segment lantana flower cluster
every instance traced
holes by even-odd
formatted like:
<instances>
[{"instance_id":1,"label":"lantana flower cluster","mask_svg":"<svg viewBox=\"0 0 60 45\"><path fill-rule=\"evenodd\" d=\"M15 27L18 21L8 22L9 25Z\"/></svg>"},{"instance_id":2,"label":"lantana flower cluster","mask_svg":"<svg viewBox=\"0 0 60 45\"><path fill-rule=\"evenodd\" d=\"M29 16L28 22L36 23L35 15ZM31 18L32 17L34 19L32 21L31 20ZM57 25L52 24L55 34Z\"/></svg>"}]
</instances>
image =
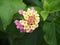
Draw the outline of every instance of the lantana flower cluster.
<instances>
[{"instance_id":1,"label":"lantana flower cluster","mask_svg":"<svg viewBox=\"0 0 60 45\"><path fill-rule=\"evenodd\" d=\"M39 14L37 12L34 8L35 7L30 7L32 8L28 8L27 11L20 10L18 11L20 15L21 15L25 18L22 20L15 20L14 22L16 25L17 29L19 29L21 33L22 32L30 33L33 32L38 26L38 24L40 20Z\"/></svg>"}]
</instances>

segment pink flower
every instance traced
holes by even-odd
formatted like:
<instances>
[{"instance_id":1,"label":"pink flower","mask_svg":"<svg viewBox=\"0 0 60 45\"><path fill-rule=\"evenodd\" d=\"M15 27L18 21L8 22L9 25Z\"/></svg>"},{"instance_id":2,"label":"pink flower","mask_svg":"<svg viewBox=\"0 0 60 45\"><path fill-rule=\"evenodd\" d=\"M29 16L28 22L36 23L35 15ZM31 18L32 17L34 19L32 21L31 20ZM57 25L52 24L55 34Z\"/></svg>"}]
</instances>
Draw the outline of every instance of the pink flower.
<instances>
[{"instance_id":1,"label":"pink flower","mask_svg":"<svg viewBox=\"0 0 60 45\"><path fill-rule=\"evenodd\" d=\"M19 29L21 27L17 25L16 28Z\"/></svg>"},{"instance_id":2,"label":"pink flower","mask_svg":"<svg viewBox=\"0 0 60 45\"><path fill-rule=\"evenodd\" d=\"M23 10L19 10L19 12L18 10L19 14L23 14Z\"/></svg>"},{"instance_id":3,"label":"pink flower","mask_svg":"<svg viewBox=\"0 0 60 45\"><path fill-rule=\"evenodd\" d=\"M13 22L17 25L16 28L19 29L24 29L23 24L22 26L18 20L16 20Z\"/></svg>"},{"instance_id":4,"label":"pink flower","mask_svg":"<svg viewBox=\"0 0 60 45\"><path fill-rule=\"evenodd\" d=\"M31 10L35 10L34 7L31 7Z\"/></svg>"},{"instance_id":5,"label":"pink flower","mask_svg":"<svg viewBox=\"0 0 60 45\"><path fill-rule=\"evenodd\" d=\"M20 29L24 29L25 28L21 25L20 24Z\"/></svg>"},{"instance_id":6,"label":"pink flower","mask_svg":"<svg viewBox=\"0 0 60 45\"><path fill-rule=\"evenodd\" d=\"M16 25L20 25L20 22L17 20L16 20L14 22Z\"/></svg>"},{"instance_id":7,"label":"pink flower","mask_svg":"<svg viewBox=\"0 0 60 45\"><path fill-rule=\"evenodd\" d=\"M20 32L25 32L25 30L24 29L20 29Z\"/></svg>"},{"instance_id":8,"label":"pink flower","mask_svg":"<svg viewBox=\"0 0 60 45\"><path fill-rule=\"evenodd\" d=\"M31 29L30 32L31 33L34 31Z\"/></svg>"},{"instance_id":9,"label":"pink flower","mask_svg":"<svg viewBox=\"0 0 60 45\"><path fill-rule=\"evenodd\" d=\"M16 28L19 29L24 29L23 25L17 25Z\"/></svg>"}]
</instances>

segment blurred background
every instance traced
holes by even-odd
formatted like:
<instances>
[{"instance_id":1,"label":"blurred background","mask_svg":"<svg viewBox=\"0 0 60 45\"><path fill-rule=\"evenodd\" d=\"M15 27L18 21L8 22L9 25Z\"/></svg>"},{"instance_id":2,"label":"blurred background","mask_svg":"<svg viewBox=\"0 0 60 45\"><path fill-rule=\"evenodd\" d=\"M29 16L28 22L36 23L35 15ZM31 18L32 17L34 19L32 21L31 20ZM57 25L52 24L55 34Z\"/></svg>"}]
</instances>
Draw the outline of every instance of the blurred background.
<instances>
[{"instance_id":1,"label":"blurred background","mask_svg":"<svg viewBox=\"0 0 60 45\"><path fill-rule=\"evenodd\" d=\"M60 0L0 0L0 45L60 45ZM37 13L38 12L40 16L40 20L39 27L35 29L35 31L31 33L20 33L18 29L16 29L16 27L14 23L14 20L18 19L19 20L23 18L23 17L18 14L18 10L23 9L24 10L28 10L26 9L30 7L34 7L35 9L36 11L37 9Z\"/></svg>"}]
</instances>

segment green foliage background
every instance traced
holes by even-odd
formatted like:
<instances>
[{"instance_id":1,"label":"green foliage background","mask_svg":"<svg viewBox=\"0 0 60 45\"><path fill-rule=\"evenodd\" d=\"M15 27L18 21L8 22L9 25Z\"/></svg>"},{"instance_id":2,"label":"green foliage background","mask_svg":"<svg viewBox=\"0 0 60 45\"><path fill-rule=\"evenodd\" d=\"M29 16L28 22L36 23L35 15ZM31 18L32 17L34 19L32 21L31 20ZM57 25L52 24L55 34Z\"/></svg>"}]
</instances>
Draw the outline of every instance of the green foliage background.
<instances>
[{"instance_id":1,"label":"green foliage background","mask_svg":"<svg viewBox=\"0 0 60 45\"><path fill-rule=\"evenodd\" d=\"M60 0L0 0L0 45L60 45ZM15 19L22 19L22 15L21 17L18 13L18 10L22 9L25 10L29 7L33 7L37 10L40 15L40 20L39 27L32 33L20 33L19 30L17 30L15 25L14 22Z\"/></svg>"}]
</instances>

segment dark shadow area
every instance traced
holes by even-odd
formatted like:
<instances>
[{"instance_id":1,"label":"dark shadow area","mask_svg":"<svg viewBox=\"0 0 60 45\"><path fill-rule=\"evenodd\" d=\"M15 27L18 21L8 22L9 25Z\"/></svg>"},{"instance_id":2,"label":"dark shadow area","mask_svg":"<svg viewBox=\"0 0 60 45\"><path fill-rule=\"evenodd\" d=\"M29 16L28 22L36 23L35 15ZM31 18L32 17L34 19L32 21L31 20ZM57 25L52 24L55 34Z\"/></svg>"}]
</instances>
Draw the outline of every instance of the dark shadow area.
<instances>
[{"instance_id":1,"label":"dark shadow area","mask_svg":"<svg viewBox=\"0 0 60 45\"><path fill-rule=\"evenodd\" d=\"M8 37L7 34L1 31L0 32L0 45L9 45Z\"/></svg>"}]
</instances>

